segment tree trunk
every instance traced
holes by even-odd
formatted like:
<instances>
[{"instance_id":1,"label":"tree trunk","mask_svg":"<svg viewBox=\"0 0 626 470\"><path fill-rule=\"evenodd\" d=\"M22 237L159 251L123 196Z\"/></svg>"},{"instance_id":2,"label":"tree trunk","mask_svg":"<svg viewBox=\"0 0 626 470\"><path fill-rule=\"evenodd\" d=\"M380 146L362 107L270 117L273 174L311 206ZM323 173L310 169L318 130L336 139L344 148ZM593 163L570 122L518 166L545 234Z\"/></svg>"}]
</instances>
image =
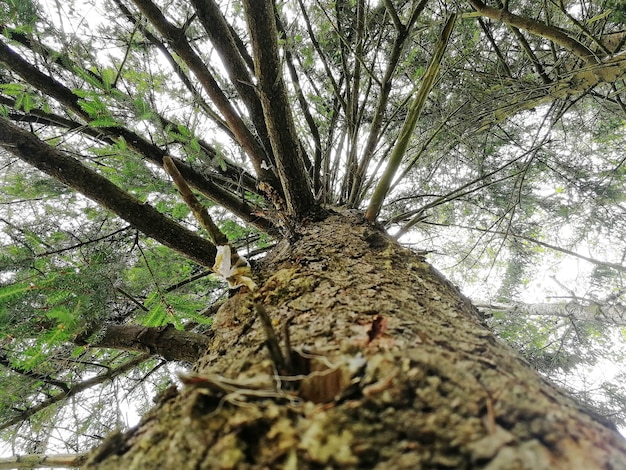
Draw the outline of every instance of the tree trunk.
<instances>
[{"instance_id":1,"label":"tree trunk","mask_svg":"<svg viewBox=\"0 0 626 470\"><path fill-rule=\"evenodd\" d=\"M626 468L626 443L617 432L602 424L541 377L481 325L476 308L417 254L400 246L357 215L333 214L323 222L303 226L299 240L281 242L258 270L259 291L234 295L218 312L208 353L196 364L197 374L182 377L187 386L169 395L130 432L114 435L91 453L87 469L208 469L217 468L270 469L357 468L404 469L571 469ZM282 354L274 348L271 357L264 346L270 334L272 324L282 342ZM272 321L261 321L266 313Z\"/></svg>"}]
</instances>

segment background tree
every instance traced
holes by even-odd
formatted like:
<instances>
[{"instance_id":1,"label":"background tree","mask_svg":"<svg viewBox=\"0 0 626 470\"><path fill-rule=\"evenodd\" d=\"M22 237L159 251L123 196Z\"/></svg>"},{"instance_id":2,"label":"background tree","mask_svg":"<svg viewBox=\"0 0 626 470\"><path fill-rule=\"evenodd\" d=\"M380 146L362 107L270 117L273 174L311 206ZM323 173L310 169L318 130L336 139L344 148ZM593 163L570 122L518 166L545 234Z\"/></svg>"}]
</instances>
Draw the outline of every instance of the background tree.
<instances>
[{"instance_id":1,"label":"background tree","mask_svg":"<svg viewBox=\"0 0 626 470\"><path fill-rule=\"evenodd\" d=\"M204 375L186 377L187 386L208 389L209 399L186 391L160 408L166 428L177 429L181 402L195 415L243 412L239 401L335 403L339 414L356 387L365 401L363 424L381 422L391 403L403 408L402 397L419 389L428 409L447 409L426 392L437 380L453 385L445 406L485 389L489 398L473 412L487 423L472 422L470 409L459 414L469 426L424 410L403 416L421 430L375 442L358 425L337 431L333 443L322 442L323 413L308 417L294 436L283 419L246 415L239 428L206 445L231 463L368 465L384 461L407 467L508 462L527 451L546 459L545 447L565 452L569 445L551 442L541 424L542 449L519 426L500 417L514 399L495 398L485 371L462 376L436 369L435 353L408 351L406 344L437 344L456 358L440 360L453 369L461 354L452 339L466 338L493 368L528 381L538 380L492 344L488 332L473 327L477 313L411 251L403 251L377 230L383 226L400 239L432 252L429 258L478 298L490 299L491 323L542 370L561 378L575 355L595 364L602 352L620 359L609 345L624 333L618 306L623 304L624 75L626 71L624 5L619 2L536 2L322 1L167 2L107 0L89 2L3 2L1 18L4 36L0 44L0 144L3 148L2 257L0 324L2 328L0 426L17 451L38 453L63 441L63 450L80 452L100 442L108 430L124 423L121 400L143 401L173 380L166 361L195 362ZM526 321L528 317L501 313L521 297L521 285L557 268L558 256L586 263L574 297L577 306L599 305L592 319L568 310L571 328ZM241 377L307 376L292 387L243 382ZM91 460L120 463L107 458L127 450L114 440ZM509 418L531 423L551 405L536 401L542 412L516 410ZM268 314L283 330L283 354L269 327L260 326ZM237 252L253 260L277 242L273 254L249 271ZM452 304L465 323L439 331ZM240 290L230 301L211 268ZM262 342L273 345L274 370L268 371ZM608 408L612 418L624 421L624 412L615 399ZM603 350L590 349L590 337L608 338ZM382 372L403 357L397 379ZM253 440L272 429L280 443ZM389 317L410 305L421 306L409 316ZM413 317L423 318L425 310L434 319L415 328ZM337 298L350 309L324 304L322 298ZM426 292L434 302L423 305L412 296ZM567 429L585 429L568 418L558 422ZM389 283L390 269L398 279L393 290L378 288ZM331 336L337 350L320 346ZM208 372L239 380L228 384ZM71 421L71 438L59 429ZM218 327L210 326L221 302ZM609 395L619 398L624 392L608 387ZM321 271L337 288L321 283ZM334 367L319 365L322 353ZM520 332L537 332L523 342ZM583 448L592 459L605 457Z\"/></svg>"}]
</instances>

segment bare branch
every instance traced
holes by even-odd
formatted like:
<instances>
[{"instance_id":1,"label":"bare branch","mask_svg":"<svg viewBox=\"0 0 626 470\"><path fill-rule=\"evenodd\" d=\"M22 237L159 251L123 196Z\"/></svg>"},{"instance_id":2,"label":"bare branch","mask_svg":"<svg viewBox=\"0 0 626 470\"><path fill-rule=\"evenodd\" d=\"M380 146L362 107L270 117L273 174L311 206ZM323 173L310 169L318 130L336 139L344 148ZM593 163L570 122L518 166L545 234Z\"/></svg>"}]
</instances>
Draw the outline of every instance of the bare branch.
<instances>
[{"instance_id":1,"label":"bare branch","mask_svg":"<svg viewBox=\"0 0 626 470\"><path fill-rule=\"evenodd\" d=\"M392 180L396 173L404 156L420 114L436 78L442 59L456 20L456 15L452 14L446 23L436 46L433 57L424 75L415 99L408 112L407 117L391 155L387 166L375 190L365 215L367 220L373 221L378 217L385 198L389 190Z\"/></svg>"},{"instance_id":2,"label":"bare branch","mask_svg":"<svg viewBox=\"0 0 626 470\"><path fill-rule=\"evenodd\" d=\"M213 244L218 245L224 245L228 244L228 240L225 234L220 231L219 227L215 224L207 210L200 202L193 193L177 168L171 157L165 156L163 167L171 176L183 199L194 215L196 219L208 233Z\"/></svg>"},{"instance_id":3,"label":"bare branch","mask_svg":"<svg viewBox=\"0 0 626 470\"><path fill-rule=\"evenodd\" d=\"M279 55L278 34L273 3L271 0L245 0L244 5L248 26L250 30L254 54L255 70L260 96L272 146L276 160L276 167L285 197L288 211L291 215L301 217L308 214L315 205L314 199L304 160L306 156L302 154L301 146L294 125L290 101L282 77L282 65Z\"/></svg>"},{"instance_id":4,"label":"bare branch","mask_svg":"<svg viewBox=\"0 0 626 470\"><path fill-rule=\"evenodd\" d=\"M599 61L595 54L583 44L566 34L563 30L529 18L516 15L504 9L499 9L485 5L481 0L469 0L469 3L474 7L476 11L482 15L495 20L501 21L511 26L530 32L530 33L550 40L569 50L584 61L588 65L593 65L598 63Z\"/></svg>"},{"instance_id":5,"label":"bare branch","mask_svg":"<svg viewBox=\"0 0 626 470\"><path fill-rule=\"evenodd\" d=\"M16 424L20 423L39 412L51 406L86 390L92 387L109 381L135 368L153 355L149 354L143 354L134 357L117 367L109 369L101 374L72 386L69 391L57 394L47 399L32 407L20 412L18 415L0 424L0 430L6 429Z\"/></svg>"}]
</instances>

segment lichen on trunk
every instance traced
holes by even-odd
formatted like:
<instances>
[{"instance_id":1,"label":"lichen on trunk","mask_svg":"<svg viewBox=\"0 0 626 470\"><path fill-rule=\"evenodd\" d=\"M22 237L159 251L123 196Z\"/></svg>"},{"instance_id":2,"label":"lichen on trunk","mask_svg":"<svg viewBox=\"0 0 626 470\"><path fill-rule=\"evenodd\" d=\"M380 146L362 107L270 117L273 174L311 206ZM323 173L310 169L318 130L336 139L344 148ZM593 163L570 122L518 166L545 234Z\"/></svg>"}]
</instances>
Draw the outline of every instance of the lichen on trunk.
<instances>
[{"instance_id":1,"label":"lichen on trunk","mask_svg":"<svg viewBox=\"0 0 626 470\"><path fill-rule=\"evenodd\" d=\"M450 469L557 469L626 468L626 445L618 433L594 419L540 376L481 324L479 313L464 296L416 253L399 245L357 214L335 213L323 221L302 225L298 240L283 240L257 268L258 291L235 294L218 312L208 352L196 365L195 372L184 377L188 385L170 393L135 429L114 436L92 452L86 468L110 469L265 468L306 469L311 468ZM277 367L266 349L267 333L258 316L259 305L268 316L279 340L284 362Z\"/></svg>"}]
</instances>

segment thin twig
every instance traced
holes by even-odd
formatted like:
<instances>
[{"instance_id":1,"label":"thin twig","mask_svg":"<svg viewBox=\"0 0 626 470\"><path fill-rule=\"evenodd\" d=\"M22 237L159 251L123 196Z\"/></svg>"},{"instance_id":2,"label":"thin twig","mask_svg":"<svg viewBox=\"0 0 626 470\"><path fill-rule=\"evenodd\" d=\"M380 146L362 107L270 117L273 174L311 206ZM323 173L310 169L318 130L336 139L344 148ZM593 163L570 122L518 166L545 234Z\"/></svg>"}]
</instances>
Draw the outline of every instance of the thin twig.
<instances>
[{"instance_id":1,"label":"thin twig","mask_svg":"<svg viewBox=\"0 0 626 470\"><path fill-rule=\"evenodd\" d=\"M271 358L274 363L277 370L282 374L286 369L286 363L280 348L278 338L272 326L271 320L264 307L261 303L257 302L254 305L255 310L260 320L267 339L266 344L268 348Z\"/></svg>"}]
</instances>

